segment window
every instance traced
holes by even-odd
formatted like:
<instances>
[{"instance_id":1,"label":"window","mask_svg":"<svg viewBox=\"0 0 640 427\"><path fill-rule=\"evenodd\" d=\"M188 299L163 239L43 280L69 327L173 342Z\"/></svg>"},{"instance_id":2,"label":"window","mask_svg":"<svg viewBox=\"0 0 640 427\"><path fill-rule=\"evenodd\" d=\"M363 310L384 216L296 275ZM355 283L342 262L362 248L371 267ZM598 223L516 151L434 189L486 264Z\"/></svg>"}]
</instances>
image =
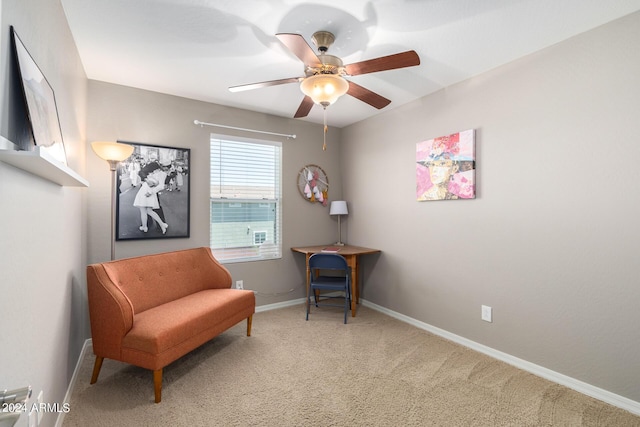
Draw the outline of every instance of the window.
<instances>
[{"instance_id":1,"label":"window","mask_svg":"<svg viewBox=\"0 0 640 427\"><path fill-rule=\"evenodd\" d=\"M281 221L281 144L276 142L242 140L212 135L210 146L211 159L210 170L210 244L214 257L223 263L282 258Z\"/></svg>"}]
</instances>

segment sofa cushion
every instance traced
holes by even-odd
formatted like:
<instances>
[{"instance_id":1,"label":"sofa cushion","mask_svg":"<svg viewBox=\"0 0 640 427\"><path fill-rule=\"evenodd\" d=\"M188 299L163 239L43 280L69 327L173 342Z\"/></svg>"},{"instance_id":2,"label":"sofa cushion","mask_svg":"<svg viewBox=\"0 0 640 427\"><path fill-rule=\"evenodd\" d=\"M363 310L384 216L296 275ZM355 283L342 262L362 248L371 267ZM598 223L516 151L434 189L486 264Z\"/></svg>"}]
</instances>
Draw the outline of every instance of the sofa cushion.
<instances>
[{"instance_id":1,"label":"sofa cushion","mask_svg":"<svg viewBox=\"0 0 640 427\"><path fill-rule=\"evenodd\" d=\"M122 343L123 349L135 350L153 354L160 354L209 329L214 329L240 311L254 306L255 300L253 292L233 289L209 289L192 294L147 310L135 315L132 329L124 337Z\"/></svg>"}]
</instances>

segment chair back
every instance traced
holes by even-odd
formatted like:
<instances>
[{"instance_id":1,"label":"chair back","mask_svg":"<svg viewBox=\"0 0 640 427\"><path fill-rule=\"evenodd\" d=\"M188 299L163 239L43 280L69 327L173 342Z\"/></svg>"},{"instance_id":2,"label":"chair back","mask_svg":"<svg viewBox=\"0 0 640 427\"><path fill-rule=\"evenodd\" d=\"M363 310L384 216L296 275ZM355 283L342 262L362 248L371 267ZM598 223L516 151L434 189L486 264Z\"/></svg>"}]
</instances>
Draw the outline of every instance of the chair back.
<instances>
[{"instance_id":1,"label":"chair back","mask_svg":"<svg viewBox=\"0 0 640 427\"><path fill-rule=\"evenodd\" d=\"M350 289L351 279L351 270L345 258L339 254L331 253L317 253L309 256L309 274L307 292L306 319L308 320L311 302L311 296L313 296L316 308L321 305L338 307L341 305L333 304L323 303L319 291L344 292L344 296L326 295L326 299L343 298L344 323L347 324L347 315L351 301L351 293Z\"/></svg>"},{"instance_id":2,"label":"chair back","mask_svg":"<svg viewBox=\"0 0 640 427\"><path fill-rule=\"evenodd\" d=\"M349 267L345 258L339 254L331 253L317 253L310 256L309 261L309 267L313 278L317 270L323 270L342 271L348 275Z\"/></svg>"}]
</instances>

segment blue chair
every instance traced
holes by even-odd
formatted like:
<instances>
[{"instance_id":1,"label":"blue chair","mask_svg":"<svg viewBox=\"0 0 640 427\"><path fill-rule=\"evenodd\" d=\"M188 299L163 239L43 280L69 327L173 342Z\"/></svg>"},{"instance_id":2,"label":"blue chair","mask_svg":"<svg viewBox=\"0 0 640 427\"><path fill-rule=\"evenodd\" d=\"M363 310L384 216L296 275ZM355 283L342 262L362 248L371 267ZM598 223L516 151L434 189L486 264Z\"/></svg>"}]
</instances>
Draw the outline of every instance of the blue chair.
<instances>
[{"instance_id":1,"label":"blue chair","mask_svg":"<svg viewBox=\"0 0 640 427\"><path fill-rule=\"evenodd\" d=\"M350 284L351 276L351 269L348 265L346 260L343 256L333 253L317 253L310 256L309 261L309 285L307 289L307 297L306 320L308 320L309 316L311 301L311 295L313 295L316 307L321 306L325 306L342 307L342 304L334 304L321 302L335 298L344 298L344 323L347 324L347 314L349 310L351 301L351 288ZM319 291L344 292L344 295L319 295Z\"/></svg>"}]
</instances>

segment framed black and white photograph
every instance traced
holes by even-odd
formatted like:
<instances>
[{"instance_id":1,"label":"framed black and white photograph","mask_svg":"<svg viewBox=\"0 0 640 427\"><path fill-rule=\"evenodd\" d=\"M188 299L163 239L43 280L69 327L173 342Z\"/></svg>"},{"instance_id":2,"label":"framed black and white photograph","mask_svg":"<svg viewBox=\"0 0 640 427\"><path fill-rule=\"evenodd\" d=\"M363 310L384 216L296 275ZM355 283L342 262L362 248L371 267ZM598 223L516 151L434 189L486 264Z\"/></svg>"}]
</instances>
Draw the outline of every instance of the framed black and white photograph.
<instances>
[{"instance_id":1,"label":"framed black and white photograph","mask_svg":"<svg viewBox=\"0 0 640 427\"><path fill-rule=\"evenodd\" d=\"M116 240L131 240L169 238L185 238L190 236L190 172L189 167L190 149L164 146L157 146L125 141L117 141L134 146L134 150L131 156L118 164L116 173L117 177L116 196L117 203L116 212Z\"/></svg>"},{"instance_id":2,"label":"framed black and white photograph","mask_svg":"<svg viewBox=\"0 0 640 427\"><path fill-rule=\"evenodd\" d=\"M22 86L33 137L35 145L41 147L58 161L65 165L67 164L66 155L58 114L54 91L36 63L29 53L12 26L11 31L21 78Z\"/></svg>"}]
</instances>

